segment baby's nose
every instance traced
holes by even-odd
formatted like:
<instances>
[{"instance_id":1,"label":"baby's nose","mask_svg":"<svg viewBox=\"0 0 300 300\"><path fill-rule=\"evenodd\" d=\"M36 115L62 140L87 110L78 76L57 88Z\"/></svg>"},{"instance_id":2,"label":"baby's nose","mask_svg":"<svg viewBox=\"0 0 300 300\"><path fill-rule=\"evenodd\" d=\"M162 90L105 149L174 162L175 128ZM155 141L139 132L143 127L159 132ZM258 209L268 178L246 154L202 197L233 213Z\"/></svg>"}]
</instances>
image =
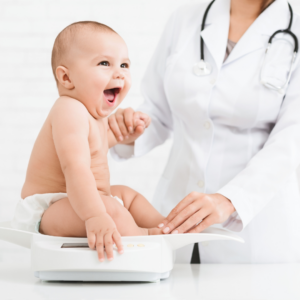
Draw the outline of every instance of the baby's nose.
<instances>
[{"instance_id":1,"label":"baby's nose","mask_svg":"<svg viewBox=\"0 0 300 300\"><path fill-rule=\"evenodd\" d=\"M116 71L114 74L114 78L117 79L124 79L124 73L120 70Z\"/></svg>"}]
</instances>

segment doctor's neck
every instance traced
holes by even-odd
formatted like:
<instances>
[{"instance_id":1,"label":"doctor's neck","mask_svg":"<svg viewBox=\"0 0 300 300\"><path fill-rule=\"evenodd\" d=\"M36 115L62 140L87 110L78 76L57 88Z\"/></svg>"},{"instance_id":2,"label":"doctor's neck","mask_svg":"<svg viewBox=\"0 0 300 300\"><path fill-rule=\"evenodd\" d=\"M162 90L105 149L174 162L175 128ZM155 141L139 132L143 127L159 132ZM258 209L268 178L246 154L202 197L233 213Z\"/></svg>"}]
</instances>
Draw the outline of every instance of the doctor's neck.
<instances>
[{"instance_id":1,"label":"doctor's neck","mask_svg":"<svg viewBox=\"0 0 300 300\"><path fill-rule=\"evenodd\" d=\"M241 17L249 19L254 19L254 20L260 15L262 11L268 7L271 3L275 1L276 0L231 0L231 15L238 15Z\"/></svg>"},{"instance_id":2,"label":"doctor's neck","mask_svg":"<svg viewBox=\"0 0 300 300\"><path fill-rule=\"evenodd\" d=\"M228 38L234 42L237 42L261 13L275 0L231 0L230 21L229 37Z\"/></svg>"}]
</instances>

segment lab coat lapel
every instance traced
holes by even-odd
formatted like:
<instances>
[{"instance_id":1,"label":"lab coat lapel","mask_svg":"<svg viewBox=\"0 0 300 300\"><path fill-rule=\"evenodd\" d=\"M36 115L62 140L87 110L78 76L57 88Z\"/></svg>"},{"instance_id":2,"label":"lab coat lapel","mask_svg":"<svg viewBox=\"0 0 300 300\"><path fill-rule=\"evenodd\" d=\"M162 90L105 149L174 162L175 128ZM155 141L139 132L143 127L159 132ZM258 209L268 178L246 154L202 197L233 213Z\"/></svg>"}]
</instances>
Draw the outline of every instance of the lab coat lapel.
<instances>
[{"instance_id":1,"label":"lab coat lapel","mask_svg":"<svg viewBox=\"0 0 300 300\"><path fill-rule=\"evenodd\" d=\"M224 65L228 64L252 52L262 48L266 48L267 46L268 37L272 35L276 31L280 29L284 29L288 27L289 15L288 5L286 0L277 0L259 16L242 37L238 42L226 61L225 61Z\"/></svg>"},{"instance_id":2,"label":"lab coat lapel","mask_svg":"<svg viewBox=\"0 0 300 300\"><path fill-rule=\"evenodd\" d=\"M208 14L205 29L200 33L203 39L206 46L214 59L218 69L220 69L223 63L224 57L225 55L228 36L230 16L230 0L217 0L212 6Z\"/></svg>"}]
</instances>

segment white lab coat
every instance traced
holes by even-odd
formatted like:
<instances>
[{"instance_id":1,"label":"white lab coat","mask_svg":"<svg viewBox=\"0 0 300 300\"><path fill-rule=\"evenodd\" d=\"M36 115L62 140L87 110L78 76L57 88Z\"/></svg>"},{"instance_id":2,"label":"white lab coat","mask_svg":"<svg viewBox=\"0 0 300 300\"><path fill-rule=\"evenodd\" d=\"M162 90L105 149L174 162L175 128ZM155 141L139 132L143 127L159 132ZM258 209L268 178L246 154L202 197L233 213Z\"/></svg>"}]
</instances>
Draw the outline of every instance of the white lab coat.
<instances>
[{"instance_id":1,"label":"white lab coat","mask_svg":"<svg viewBox=\"0 0 300 300\"><path fill-rule=\"evenodd\" d=\"M152 124L135 143L134 156L141 156L162 143L173 133L173 145L168 162L157 188L153 203L157 209L165 215L188 194L193 191L205 193L220 193L231 200L236 210L226 222L220 225L229 230L235 231L245 240L245 244L225 241L215 241L200 244L201 263L277 263L300 262L300 199L297 180L295 173L300 161L300 73L299 56L288 87L284 94L267 88L261 84L259 75L269 38L276 30L287 28L290 17L287 0L277 0L260 15L236 45L227 60L223 64L228 36L230 16L230 0L216 0L209 13L205 29L202 34L205 44L205 58L213 67L213 74L203 77L197 77L192 72L194 64L199 61L200 51L199 39L201 21L208 3L199 3L182 7L175 12L169 20L145 75L142 85L142 92L146 102L138 109L152 116ZM292 39L285 35L277 35L268 62L267 76L271 76L273 80L284 80L287 76L292 54ZM292 29L300 41L300 18L295 13ZM180 253L177 261L190 261L192 246ZM116 158L119 151L112 150Z\"/></svg>"}]
</instances>

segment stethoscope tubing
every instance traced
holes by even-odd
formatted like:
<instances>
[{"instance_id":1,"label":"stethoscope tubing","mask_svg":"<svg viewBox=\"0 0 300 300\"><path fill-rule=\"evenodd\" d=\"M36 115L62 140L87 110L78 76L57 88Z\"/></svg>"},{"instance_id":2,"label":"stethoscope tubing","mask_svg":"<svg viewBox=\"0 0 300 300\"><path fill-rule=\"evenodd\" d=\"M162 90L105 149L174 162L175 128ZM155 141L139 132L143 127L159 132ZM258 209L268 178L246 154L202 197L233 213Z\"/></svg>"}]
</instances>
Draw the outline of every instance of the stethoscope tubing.
<instances>
[{"instance_id":1,"label":"stethoscope tubing","mask_svg":"<svg viewBox=\"0 0 300 300\"><path fill-rule=\"evenodd\" d=\"M214 1L211 1L206 10L204 14L201 26L201 33L204 30L207 17L209 11L211 7L215 1L216 0L212 0ZM200 35L200 58L203 62L204 60L204 42L202 36Z\"/></svg>"},{"instance_id":2,"label":"stethoscope tubing","mask_svg":"<svg viewBox=\"0 0 300 300\"><path fill-rule=\"evenodd\" d=\"M294 18L293 10L289 2L288 4L290 12L290 19L289 23L288 28L283 30L279 30L273 33L268 42L268 44L272 44L273 39L276 35L280 33L284 33L288 34L293 38L294 42L294 51L297 55L299 48L299 43L298 39L295 34L291 31L291 27L293 22L293 16ZM215 0L214 0L209 3L209 4L205 11L202 21L201 28L201 32L205 29L205 25L207 17L208 14ZM204 56L204 42L202 37L200 34L200 59L201 61L205 61Z\"/></svg>"}]
</instances>

